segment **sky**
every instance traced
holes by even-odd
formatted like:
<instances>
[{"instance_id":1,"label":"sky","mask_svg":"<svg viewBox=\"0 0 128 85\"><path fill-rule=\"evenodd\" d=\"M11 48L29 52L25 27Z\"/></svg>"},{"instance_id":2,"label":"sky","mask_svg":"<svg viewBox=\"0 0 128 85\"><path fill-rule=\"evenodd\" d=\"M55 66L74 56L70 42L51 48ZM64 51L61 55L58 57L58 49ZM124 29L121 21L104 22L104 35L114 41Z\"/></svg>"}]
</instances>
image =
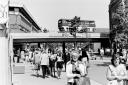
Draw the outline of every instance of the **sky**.
<instances>
[{"instance_id":1,"label":"sky","mask_svg":"<svg viewBox=\"0 0 128 85\"><path fill-rule=\"evenodd\" d=\"M96 28L109 28L109 17L108 8L110 1L111 0L21 0L11 0L14 1L18 1L24 4L35 20L41 28L46 28L50 31L57 31L58 29L58 20L62 18L70 19L74 18L74 16L77 16L81 18L81 20L94 20L96 23Z\"/></svg>"}]
</instances>

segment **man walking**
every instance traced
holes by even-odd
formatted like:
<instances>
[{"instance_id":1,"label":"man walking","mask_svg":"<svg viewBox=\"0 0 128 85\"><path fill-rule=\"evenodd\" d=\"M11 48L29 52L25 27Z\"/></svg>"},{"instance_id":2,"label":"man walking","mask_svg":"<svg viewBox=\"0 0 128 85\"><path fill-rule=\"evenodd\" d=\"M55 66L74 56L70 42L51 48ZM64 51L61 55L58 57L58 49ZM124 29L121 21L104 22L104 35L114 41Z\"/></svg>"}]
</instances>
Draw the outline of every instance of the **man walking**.
<instances>
[{"instance_id":1,"label":"man walking","mask_svg":"<svg viewBox=\"0 0 128 85\"><path fill-rule=\"evenodd\" d=\"M44 79L46 77L46 73L48 69L47 67L49 64L49 59L48 55L44 49L41 53L41 60L40 58L41 62L41 65L43 77Z\"/></svg>"},{"instance_id":2,"label":"man walking","mask_svg":"<svg viewBox=\"0 0 128 85\"><path fill-rule=\"evenodd\" d=\"M100 57L102 58L99 58L103 60L104 53L104 49L102 49L104 48L100 49Z\"/></svg>"}]
</instances>

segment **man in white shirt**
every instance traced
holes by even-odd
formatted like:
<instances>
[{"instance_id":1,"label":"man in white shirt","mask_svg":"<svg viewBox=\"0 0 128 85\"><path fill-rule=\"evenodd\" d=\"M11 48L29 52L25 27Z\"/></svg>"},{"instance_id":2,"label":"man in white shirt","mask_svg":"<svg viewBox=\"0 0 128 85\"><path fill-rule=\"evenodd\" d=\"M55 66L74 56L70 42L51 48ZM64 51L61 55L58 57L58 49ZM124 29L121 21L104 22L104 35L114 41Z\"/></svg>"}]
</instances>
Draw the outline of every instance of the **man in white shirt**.
<instances>
[{"instance_id":1,"label":"man in white shirt","mask_svg":"<svg viewBox=\"0 0 128 85\"><path fill-rule=\"evenodd\" d=\"M49 65L49 59L48 55L45 50L41 53L40 59L41 57L40 61L41 59L41 66L42 70L43 78L45 78L47 70L48 70L47 66Z\"/></svg>"},{"instance_id":2,"label":"man in white shirt","mask_svg":"<svg viewBox=\"0 0 128 85\"><path fill-rule=\"evenodd\" d=\"M102 49L104 48L100 49L100 54L102 61L103 59L104 53L104 49Z\"/></svg>"},{"instance_id":3,"label":"man in white shirt","mask_svg":"<svg viewBox=\"0 0 128 85\"><path fill-rule=\"evenodd\" d=\"M79 54L77 53L79 52L73 51L71 54L71 61L68 62L66 68L67 77L67 81L68 85L78 85L80 77L87 75L86 74L86 66L84 66L84 64L82 62L78 61Z\"/></svg>"}]
</instances>

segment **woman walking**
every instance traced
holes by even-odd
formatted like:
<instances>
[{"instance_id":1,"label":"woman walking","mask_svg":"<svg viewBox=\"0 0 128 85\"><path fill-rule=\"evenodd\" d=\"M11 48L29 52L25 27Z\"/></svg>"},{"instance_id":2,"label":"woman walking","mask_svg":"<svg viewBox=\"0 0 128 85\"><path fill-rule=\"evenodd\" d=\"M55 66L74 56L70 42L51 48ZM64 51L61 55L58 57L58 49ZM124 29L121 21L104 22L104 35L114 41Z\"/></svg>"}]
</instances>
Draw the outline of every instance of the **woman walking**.
<instances>
[{"instance_id":1,"label":"woman walking","mask_svg":"<svg viewBox=\"0 0 128 85\"><path fill-rule=\"evenodd\" d=\"M125 85L125 80L128 79L127 74L126 67L124 65L120 64L120 57L119 59L120 55L118 54L119 53L115 54L113 58L112 57L111 62L112 64L108 66L107 73L107 75L108 85Z\"/></svg>"},{"instance_id":2,"label":"woman walking","mask_svg":"<svg viewBox=\"0 0 128 85\"><path fill-rule=\"evenodd\" d=\"M34 70L36 71L36 75L38 78L39 74L38 72L40 69L40 56L39 49L36 49L34 53L33 58Z\"/></svg>"},{"instance_id":3,"label":"woman walking","mask_svg":"<svg viewBox=\"0 0 128 85\"><path fill-rule=\"evenodd\" d=\"M56 59L57 59L55 54L53 53L55 52L51 52L50 60L50 64L51 76L54 77L55 77L55 65ZM54 76L53 74L54 72Z\"/></svg>"},{"instance_id":4,"label":"woman walking","mask_svg":"<svg viewBox=\"0 0 128 85\"><path fill-rule=\"evenodd\" d=\"M58 77L57 75L58 79L60 79L61 73L63 66L63 62L61 53L58 53L57 56L57 62L56 63L57 71Z\"/></svg>"}]
</instances>

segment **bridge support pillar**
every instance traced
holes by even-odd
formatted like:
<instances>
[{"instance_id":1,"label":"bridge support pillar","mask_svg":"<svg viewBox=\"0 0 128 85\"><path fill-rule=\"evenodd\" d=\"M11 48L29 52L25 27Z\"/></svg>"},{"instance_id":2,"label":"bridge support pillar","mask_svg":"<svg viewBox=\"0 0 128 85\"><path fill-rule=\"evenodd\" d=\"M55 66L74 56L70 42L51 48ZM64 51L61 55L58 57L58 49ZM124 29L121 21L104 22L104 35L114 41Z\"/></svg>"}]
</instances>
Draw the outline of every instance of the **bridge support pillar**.
<instances>
[{"instance_id":1,"label":"bridge support pillar","mask_svg":"<svg viewBox=\"0 0 128 85\"><path fill-rule=\"evenodd\" d=\"M66 62L67 60L65 50L65 42L62 43L63 52L63 56L65 67L65 72L66 70Z\"/></svg>"},{"instance_id":2,"label":"bridge support pillar","mask_svg":"<svg viewBox=\"0 0 128 85\"><path fill-rule=\"evenodd\" d=\"M38 43L38 48L40 48L40 43Z\"/></svg>"}]
</instances>

